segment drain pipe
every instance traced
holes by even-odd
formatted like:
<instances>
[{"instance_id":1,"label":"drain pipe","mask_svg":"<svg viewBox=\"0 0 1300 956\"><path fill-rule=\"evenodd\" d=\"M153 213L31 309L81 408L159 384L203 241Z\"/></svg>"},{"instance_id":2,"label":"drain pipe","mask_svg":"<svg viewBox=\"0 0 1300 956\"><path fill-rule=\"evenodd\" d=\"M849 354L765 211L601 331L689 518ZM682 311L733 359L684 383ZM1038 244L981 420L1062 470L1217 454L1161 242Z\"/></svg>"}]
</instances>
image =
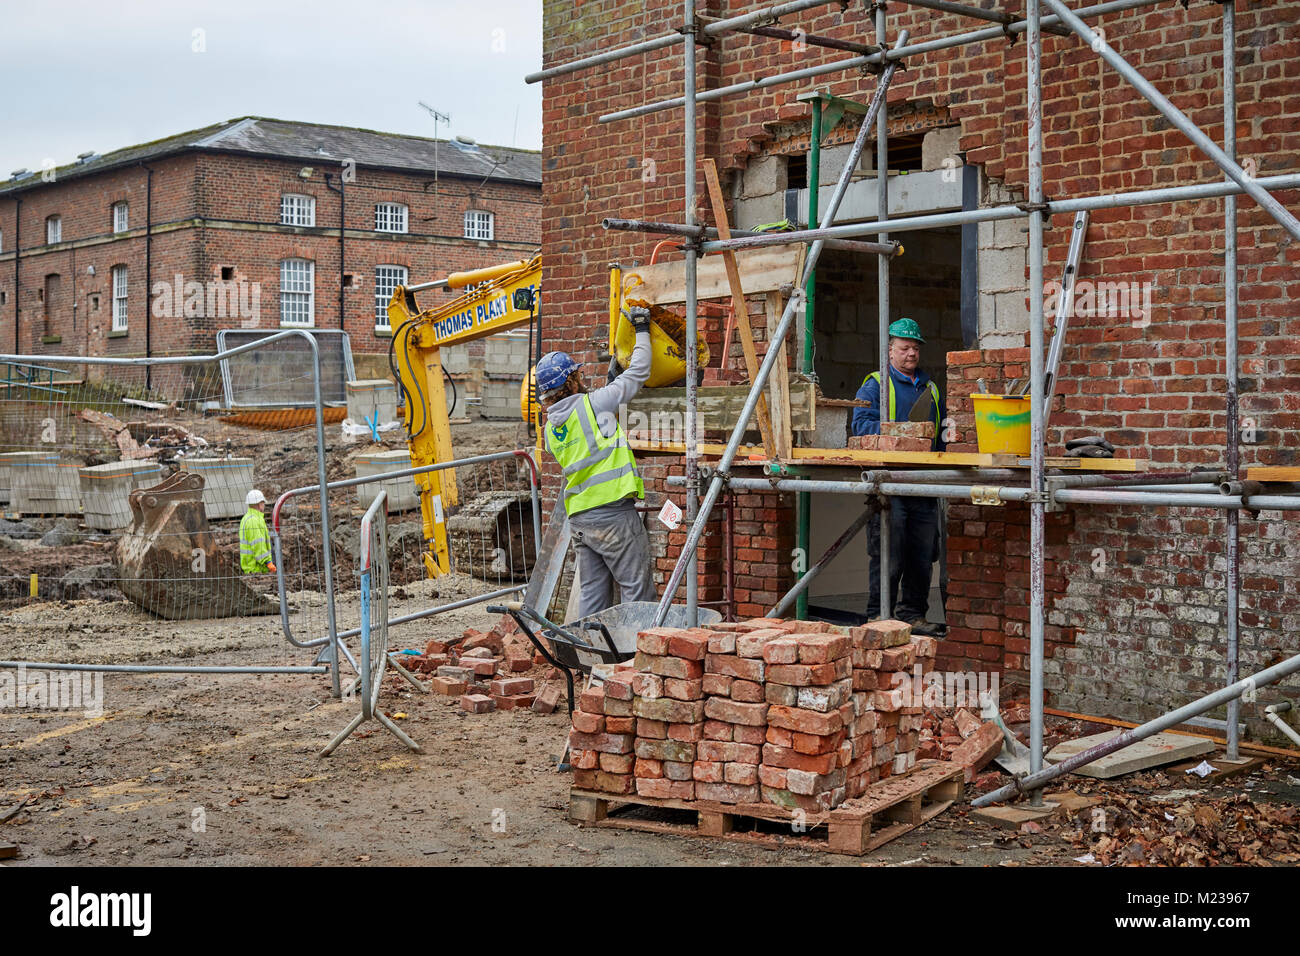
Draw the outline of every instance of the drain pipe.
<instances>
[{"instance_id":1,"label":"drain pipe","mask_svg":"<svg viewBox=\"0 0 1300 956\"><path fill-rule=\"evenodd\" d=\"M1278 715L1292 709L1292 704L1288 701L1265 707L1264 714L1265 718L1275 727L1297 744L1300 744L1300 734Z\"/></svg>"}]
</instances>

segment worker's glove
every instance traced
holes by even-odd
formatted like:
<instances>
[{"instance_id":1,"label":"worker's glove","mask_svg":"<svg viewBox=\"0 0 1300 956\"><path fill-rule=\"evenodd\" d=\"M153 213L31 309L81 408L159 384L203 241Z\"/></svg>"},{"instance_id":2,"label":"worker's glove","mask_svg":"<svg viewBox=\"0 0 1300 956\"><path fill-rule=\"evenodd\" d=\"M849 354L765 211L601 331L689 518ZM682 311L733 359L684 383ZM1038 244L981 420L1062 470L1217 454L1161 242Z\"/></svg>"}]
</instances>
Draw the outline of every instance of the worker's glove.
<instances>
[{"instance_id":1,"label":"worker's glove","mask_svg":"<svg viewBox=\"0 0 1300 956\"><path fill-rule=\"evenodd\" d=\"M1066 441L1066 457L1087 458L1114 458L1115 447L1101 435L1091 435Z\"/></svg>"},{"instance_id":2,"label":"worker's glove","mask_svg":"<svg viewBox=\"0 0 1300 956\"><path fill-rule=\"evenodd\" d=\"M268 562L268 572L275 572L277 567L272 563Z\"/></svg>"},{"instance_id":3,"label":"worker's glove","mask_svg":"<svg viewBox=\"0 0 1300 956\"><path fill-rule=\"evenodd\" d=\"M648 308L637 306L629 309L628 315L636 333L649 332L650 320L650 312Z\"/></svg>"}]
</instances>

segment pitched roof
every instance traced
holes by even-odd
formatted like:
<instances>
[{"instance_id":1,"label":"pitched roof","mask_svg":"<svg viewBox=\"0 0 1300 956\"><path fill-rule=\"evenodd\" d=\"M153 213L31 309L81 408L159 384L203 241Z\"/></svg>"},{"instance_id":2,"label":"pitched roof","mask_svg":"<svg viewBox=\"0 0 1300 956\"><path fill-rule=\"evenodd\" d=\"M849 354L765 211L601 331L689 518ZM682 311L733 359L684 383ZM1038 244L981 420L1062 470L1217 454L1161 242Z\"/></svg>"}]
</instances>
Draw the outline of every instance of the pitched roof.
<instances>
[{"instance_id":1,"label":"pitched roof","mask_svg":"<svg viewBox=\"0 0 1300 956\"><path fill-rule=\"evenodd\" d=\"M296 161L337 164L351 158L357 166L398 170L431 175L436 166L440 175L534 184L541 183L541 156L537 151L465 144L459 141L395 134L356 128L255 117L242 117L101 155L95 155L55 169L56 180L72 179L136 163L195 150L290 159ZM0 196L44 185L38 171L21 179L0 181Z\"/></svg>"}]
</instances>

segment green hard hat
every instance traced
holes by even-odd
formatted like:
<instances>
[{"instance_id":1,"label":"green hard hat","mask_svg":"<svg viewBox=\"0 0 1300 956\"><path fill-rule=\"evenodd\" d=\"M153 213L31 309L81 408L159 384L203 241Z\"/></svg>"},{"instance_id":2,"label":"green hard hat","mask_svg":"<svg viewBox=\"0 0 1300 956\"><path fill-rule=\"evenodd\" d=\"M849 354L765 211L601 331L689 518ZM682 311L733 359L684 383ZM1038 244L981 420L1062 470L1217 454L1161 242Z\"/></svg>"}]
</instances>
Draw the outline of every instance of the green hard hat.
<instances>
[{"instance_id":1,"label":"green hard hat","mask_svg":"<svg viewBox=\"0 0 1300 956\"><path fill-rule=\"evenodd\" d=\"M924 340L917 322L913 319L904 317L897 320L888 327L888 335L892 337L912 339L924 344Z\"/></svg>"}]
</instances>

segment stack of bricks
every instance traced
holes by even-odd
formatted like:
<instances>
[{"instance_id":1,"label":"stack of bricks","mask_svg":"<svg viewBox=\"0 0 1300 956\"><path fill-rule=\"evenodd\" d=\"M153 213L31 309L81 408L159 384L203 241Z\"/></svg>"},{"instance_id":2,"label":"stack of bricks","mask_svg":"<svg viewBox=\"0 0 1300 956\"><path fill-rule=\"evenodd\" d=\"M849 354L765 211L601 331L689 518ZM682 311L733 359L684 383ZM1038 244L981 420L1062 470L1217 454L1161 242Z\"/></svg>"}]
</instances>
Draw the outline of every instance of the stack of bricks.
<instances>
[{"instance_id":1,"label":"stack of bricks","mask_svg":"<svg viewBox=\"0 0 1300 956\"><path fill-rule=\"evenodd\" d=\"M891 422L881 422L881 433L877 435L854 436L849 439L848 448L865 450L923 452L932 451L935 434L935 422L913 422L909 421Z\"/></svg>"},{"instance_id":2,"label":"stack of bricks","mask_svg":"<svg viewBox=\"0 0 1300 956\"><path fill-rule=\"evenodd\" d=\"M629 795L637 791L634 769L638 761L634 752L637 720L633 713L634 700L632 682L636 675L631 665L615 666L612 676L601 685L593 686L582 692L572 718L573 728L569 738L570 762L574 772L574 782L579 788L620 795Z\"/></svg>"},{"instance_id":3,"label":"stack of bricks","mask_svg":"<svg viewBox=\"0 0 1300 956\"><path fill-rule=\"evenodd\" d=\"M769 803L793 809L826 811L864 793L870 783L914 767L922 712L908 682L932 668L937 644L932 637L911 637L908 625L893 620L856 627L838 627L821 622L757 619L692 629L655 628L639 633L636 660L609 684L630 706L635 728L631 745L636 794L645 797L730 804ZM579 750L601 753L590 733L614 734L607 711L591 705L574 716L574 766L587 771L624 766L625 761L607 761ZM574 779L583 788L630 794L626 781L605 781L598 787L589 774ZM606 739L601 746L625 747L628 741Z\"/></svg>"},{"instance_id":4,"label":"stack of bricks","mask_svg":"<svg viewBox=\"0 0 1300 956\"><path fill-rule=\"evenodd\" d=\"M709 631L702 629L653 628L638 634L634 675L632 679L633 711L636 717L635 763L636 791L641 796L692 801L698 797L695 771L698 746L703 739L705 698L703 686L704 660L708 651Z\"/></svg>"}]
</instances>

